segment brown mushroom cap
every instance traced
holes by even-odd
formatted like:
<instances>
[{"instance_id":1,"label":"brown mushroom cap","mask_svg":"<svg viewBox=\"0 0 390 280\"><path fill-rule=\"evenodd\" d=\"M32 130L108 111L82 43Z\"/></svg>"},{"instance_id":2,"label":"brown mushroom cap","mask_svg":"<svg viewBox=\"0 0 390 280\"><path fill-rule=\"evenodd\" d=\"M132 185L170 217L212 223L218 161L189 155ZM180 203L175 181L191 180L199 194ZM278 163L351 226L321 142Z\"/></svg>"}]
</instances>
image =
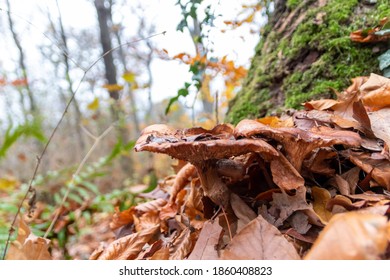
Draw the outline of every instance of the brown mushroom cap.
<instances>
[{"instance_id":1,"label":"brown mushroom cap","mask_svg":"<svg viewBox=\"0 0 390 280\"><path fill-rule=\"evenodd\" d=\"M233 130L232 126L223 124L218 126L211 130L207 130L202 128L194 128L187 130L177 130L165 125L161 125L148 127L143 131L141 136L138 140L135 147L135 151L147 151L167 154L175 158L187 161L196 165L203 161L212 160L223 159L244 154L251 152L262 154L266 156L278 156L278 152L270 145L261 139L240 139L238 140L233 137Z\"/></svg>"},{"instance_id":2,"label":"brown mushroom cap","mask_svg":"<svg viewBox=\"0 0 390 280\"><path fill-rule=\"evenodd\" d=\"M261 139L235 139L233 135L234 130L231 125L221 124L211 130L207 130L202 128L193 128L185 130L176 130L164 125L160 125L146 128L137 142L135 148L136 151L147 151L167 154L178 159L187 161L193 164L197 169L205 195L209 197L213 202L224 207L226 210L229 206L230 196L230 192L220 177L217 170L217 161L221 159L226 159L235 156L246 154L252 152L257 153L267 158L272 156L279 157L278 151Z\"/></svg>"},{"instance_id":3,"label":"brown mushroom cap","mask_svg":"<svg viewBox=\"0 0 390 280\"><path fill-rule=\"evenodd\" d=\"M234 131L235 138L244 137L248 138L255 137L263 137L272 139L282 144L288 159L298 172L300 172L303 161L308 154L315 149L321 147L326 147L338 144L344 145L350 147L360 147L362 140L358 133L350 131L338 130L323 126L313 127L309 130L305 130L298 128L293 128L289 127L276 129L253 120L242 120L236 127Z\"/></svg>"}]
</instances>

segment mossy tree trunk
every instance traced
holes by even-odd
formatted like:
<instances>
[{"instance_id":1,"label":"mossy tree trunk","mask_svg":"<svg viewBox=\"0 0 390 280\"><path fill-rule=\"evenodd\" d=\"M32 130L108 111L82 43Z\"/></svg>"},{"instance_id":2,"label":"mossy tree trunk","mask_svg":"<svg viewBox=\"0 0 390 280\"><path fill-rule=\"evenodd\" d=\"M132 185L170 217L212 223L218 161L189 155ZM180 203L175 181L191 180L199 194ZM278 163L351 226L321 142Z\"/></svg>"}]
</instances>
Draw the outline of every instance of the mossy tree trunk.
<instances>
[{"instance_id":1,"label":"mossy tree trunk","mask_svg":"<svg viewBox=\"0 0 390 280\"><path fill-rule=\"evenodd\" d=\"M389 43L373 44L360 44L352 42L349 36L351 32L363 28L373 27L383 18L390 15L390 9L389 0L341 0L277 0L273 2L275 8L269 19L268 23L261 32L262 36L258 45L247 77L241 90L229 105L226 121L236 123L244 118L254 118L272 114L287 108L298 108L304 101L333 96L335 91L340 91L348 86L352 77L368 75L372 72L380 74L377 57L389 48Z\"/></svg>"}]
</instances>

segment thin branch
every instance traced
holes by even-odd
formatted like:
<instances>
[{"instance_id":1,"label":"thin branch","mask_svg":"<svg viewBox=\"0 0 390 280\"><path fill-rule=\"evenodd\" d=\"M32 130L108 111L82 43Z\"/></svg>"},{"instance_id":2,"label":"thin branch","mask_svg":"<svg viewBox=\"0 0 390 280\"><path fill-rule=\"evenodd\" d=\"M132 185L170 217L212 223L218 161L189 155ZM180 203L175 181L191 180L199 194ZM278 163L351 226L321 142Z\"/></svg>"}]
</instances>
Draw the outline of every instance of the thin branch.
<instances>
[{"instance_id":1,"label":"thin branch","mask_svg":"<svg viewBox=\"0 0 390 280\"><path fill-rule=\"evenodd\" d=\"M82 67L67 54L64 50L59 47L59 44L55 43L49 36L42 32L41 33L45 37L52 43L56 45L61 52L68 57L69 61L73 63L79 68L84 71L84 73L69 100L60 118L49 137L48 140L39 156L37 156L37 161L31 180L30 180L28 188L19 205L16 213L10 227L8 236L3 254L3 260L5 259L11 237L14 232L14 228L17 218L21 211L24 202L27 198L29 193L33 190L32 186L37 174L43 157L47 151L48 147L66 115L70 106L75 98L76 94L77 93L87 74L100 60L110 53L120 48L120 47L132 44L158 36L167 34L165 31L158 33L154 34L147 37L124 43L118 46L117 46L106 52L93 62L90 66L85 69ZM16 14L12 13L14 15L27 23L31 26L38 29L33 23ZM10 11L6 11L0 7L0 11L11 13ZM88 155L83 159L82 165L80 163L81 168ZM105 133L101 134L105 136Z\"/></svg>"},{"instance_id":2,"label":"thin branch","mask_svg":"<svg viewBox=\"0 0 390 280\"><path fill-rule=\"evenodd\" d=\"M77 169L73 175L71 180L67 187L66 193L65 194L62 200L60 205L57 210L55 215L44 235L43 238L47 238L47 237L52 230L59 217L60 213L60 210L64 205L67 199L71 189L71 187L74 183L75 180L84 166L86 162L92 153L103 138L112 130L113 126L114 125L110 125L99 137L95 138L95 142L94 143L79 165Z\"/></svg>"}]
</instances>

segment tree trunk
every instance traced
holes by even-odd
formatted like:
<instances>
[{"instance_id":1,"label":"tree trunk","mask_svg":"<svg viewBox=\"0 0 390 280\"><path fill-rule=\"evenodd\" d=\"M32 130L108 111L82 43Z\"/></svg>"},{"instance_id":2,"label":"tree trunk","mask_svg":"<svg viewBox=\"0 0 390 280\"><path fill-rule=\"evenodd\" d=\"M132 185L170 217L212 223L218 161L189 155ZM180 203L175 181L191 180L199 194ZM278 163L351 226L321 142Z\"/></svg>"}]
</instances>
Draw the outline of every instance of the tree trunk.
<instances>
[{"instance_id":1,"label":"tree trunk","mask_svg":"<svg viewBox=\"0 0 390 280\"><path fill-rule=\"evenodd\" d=\"M226 121L236 123L245 118L254 118L276 113L285 108L299 108L304 101L334 96L334 90L340 91L349 86L351 77L368 75L372 72L380 74L377 57L389 48L389 43L371 44L359 44L351 41L349 35L352 31L377 25L381 19L390 14L390 7L388 0L378 0L373 4L367 4L375 1L341 0L302 0L275 0L274 9L261 33L262 37L257 47L249 72L242 89L230 103Z\"/></svg>"},{"instance_id":2,"label":"tree trunk","mask_svg":"<svg viewBox=\"0 0 390 280\"><path fill-rule=\"evenodd\" d=\"M112 1L108 1L106 6L105 0L95 0L94 2L96 9L97 13L100 32L100 36L103 52L103 56L105 68L105 74L107 83L113 85L117 85L117 73L112 52L111 32L110 29L112 25L111 18L112 20L112 15L111 10L113 3ZM129 133L125 126L121 125L121 115L122 111L119 102L119 91L109 91L110 97L114 100L114 104L111 108L113 120L118 121L117 134L118 139L122 141L123 145L127 144L129 140ZM127 159L122 157L120 162L121 166L123 172L129 174L133 174L133 168L132 159ZM139 121L137 119L135 121Z\"/></svg>"},{"instance_id":3,"label":"tree trunk","mask_svg":"<svg viewBox=\"0 0 390 280\"><path fill-rule=\"evenodd\" d=\"M111 85L117 84L116 72L116 68L114 62L113 55L111 51L112 49L112 45L111 41L109 24L110 14L110 9L105 7L105 0L95 0L94 3L97 11L101 42L104 56L103 58L105 67L105 74L108 84L113 84ZM119 95L118 91L110 91L110 97L115 100L119 100Z\"/></svg>"}]
</instances>

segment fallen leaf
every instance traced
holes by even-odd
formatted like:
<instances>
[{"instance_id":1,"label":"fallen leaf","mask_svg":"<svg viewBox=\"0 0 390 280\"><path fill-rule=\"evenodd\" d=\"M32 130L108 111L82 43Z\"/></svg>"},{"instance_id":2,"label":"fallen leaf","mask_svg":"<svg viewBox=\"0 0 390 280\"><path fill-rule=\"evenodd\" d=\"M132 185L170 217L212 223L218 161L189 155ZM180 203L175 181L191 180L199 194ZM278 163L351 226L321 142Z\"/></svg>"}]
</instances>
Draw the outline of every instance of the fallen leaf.
<instances>
[{"instance_id":1,"label":"fallen leaf","mask_svg":"<svg viewBox=\"0 0 390 280\"><path fill-rule=\"evenodd\" d=\"M113 230L115 230L125 225L132 223L134 220L133 216L135 213L135 207L132 207L128 209L121 211L119 211L119 207L115 207L115 212L110 223L110 228Z\"/></svg>"},{"instance_id":2,"label":"fallen leaf","mask_svg":"<svg viewBox=\"0 0 390 280\"><path fill-rule=\"evenodd\" d=\"M156 198L158 199L153 200L143 203L141 203L135 206L134 209L135 210L142 213L159 210L164 206L168 203L167 202L165 199L161 198Z\"/></svg>"},{"instance_id":3,"label":"fallen leaf","mask_svg":"<svg viewBox=\"0 0 390 280\"><path fill-rule=\"evenodd\" d=\"M160 225L156 225L153 227L147 228L139 232L134 233L120 238L109 244L99 256L97 259L100 260L126 260L135 259L142 249L145 244L159 231Z\"/></svg>"},{"instance_id":4,"label":"fallen leaf","mask_svg":"<svg viewBox=\"0 0 390 280\"><path fill-rule=\"evenodd\" d=\"M311 209L310 205L306 201L306 187L302 187L297 189L295 195L289 195L285 192L279 193L273 193L272 197L273 197L271 204L272 205L268 212L272 213L274 212L278 213L277 219L274 225L279 226L292 214L296 211L300 210Z\"/></svg>"},{"instance_id":5,"label":"fallen leaf","mask_svg":"<svg viewBox=\"0 0 390 280\"><path fill-rule=\"evenodd\" d=\"M282 190L289 191L304 187L304 179L292 165L284 156L279 150L279 157L275 157L275 158L271 160L270 167L272 175L272 178L276 185L282 189Z\"/></svg>"},{"instance_id":6,"label":"fallen leaf","mask_svg":"<svg viewBox=\"0 0 390 280\"><path fill-rule=\"evenodd\" d=\"M169 248L168 246L164 246L154 253L150 259L153 260L169 260L169 256L170 252L169 253Z\"/></svg>"},{"instance_id":7,"label":"fallen leaf","mask_svg":"<svg viewBox=\"0 0 390 280\"><path fill-rule=\"evenodd\" d=\"M302 234L306 234L312 226L313 225L309 224L309 219L307 215L303 212L299 211L297 211L291 215L288 220L293 228L299 233Z\"/></svg>"},{"instance_id":8,"label":"fallen leaf","mask_svg":"<svg viewBox=\"0 0 390 280\"><path fill-rule=\"evenodd\" d=\"M384 108L382 109L377 111L369 112L368 115L371 121L371 126L372 130L376 137L381 139L385 142L388 147L390 147L390 127L389 123L390 117L390 108Z\"/></svg>"},{"instance_id":9,"label":"fallen leaf","mask_svg":"<svg viewBox=\"0 0 390 280\"><path fill-rule=\"evenodd\" d=\"M387 217L380 215L359 213L355 212L348 212L334 215L326 227L322 231L305 258L307 260L329 259L336 260L348 259L352 260L365 259L378 259L385 251L388 244L387 235Z\"/></svg>"},{"instance_id":10,"label":"fallen leaf","mask_svg":"<svg viewBox=\"0 0 390 280\"><path fill-rule=\"evenodd\" d=\"M184 188L190 182L190 178L194 176L196 173L196 168L193 164L188 163L182 167L179 172L177 172L172 188L172 194L171 192L170 202L175 202L176 197L180 190Z\"/></svg>"},{"instance_id":11,"label":"fallen leaf","mask_svg":"<svg viewBox=\"0 0 390 280\"><path fill-rule=\"evenodd\" d=\"M215 220L209 220L205 222L198 239L195 244L194 248L188 258L190 260L215 260L219 259L217 248L217 244L218 244L223 232L222 228L219 224L219 217Z\"/></svg>"},{"instance_id":12,"label":"fallen leaf","mask_svg":"<svg viewBox=\"0 0 390 280\"><path fill-rule=\"evenodd\" d=\"M349 150L344 152L344 153L355 165L359 167L368 174L371 174L372 178L379 184L384 187L390 190L390 162L385 159L373 159L369 154L361 152L354 152Z\"/></svg>"},{"instance_id":13,"label":"fallen leaf","mask_svg":"<svg viewBox=\"0 0 390 280\"><path fill-rule=\"evenodd\" d=\"M321 221L325 224L330 220L332 216L332 212L327 209L327 204L331 198L329 191L323 188L316 187L312 187L311 190L314 202L313 203L313 209L316 213L321 219Z\"/></svg>"},{"instance_id":14,"label":"fallen leaf","mask_svg":"<svg viewBox=\"0 0 390 280\"><path fill-rule=\"evenodd\" d=\"M18 235L15 241L12 242L6 256L5 260L51 260L52 258L49 252L49 248L50 240L45 238L39 237L33 234L28 226L24 221L21 216L19 219L19 224Z\"/></svg>"},{"instance_id":15,"label":"fallen leaf","mask_svg":"<svg viewBox=\"0 0 390 280\"><path fill-rule=\"evenodd\" d=\"M280 260L285 259L296 260L300 259L299 255L292 244L288 242L278 229L269 223L260 215L244 227L239 233L235 235L230 243L224 251L222 252L221 259L228 260L246 260L244 259L253 260Z\"/></svg>"},{"instance_id":16,"label":"fallen leaf","mask_svg":"<svg viewBox=\"0 0 390 280\"><path fill-rule=\"evenodd\" d=\"M238 232L248 224L249 222L257 217L256 213L236 194L232 193L231 198L231 205L234 213L238 219L237 224L237 232Z\"/></svg>"},{"instance_id":17,"label":"fallen leaf","mask_svg":"<svg viewBox=\"0 0 390 280\"><path fill-rule=\"evenodd\" d=\"M312 173L320 174L328 176L334 176L335 172L335 169L330 166L329 161L337 156L337 153L331 148L320 148L312 153L310 157L305 160L303 164L304 164L305 168Z\"/></svg>"},{"instance_id":18,"label":"fallen leaf","mask_svg":"<svg viewBox=\"0 0 390 280\"><path fill-rule=\"evenodd\" d=\"M360 90L362 93L362 100L365 106L373 107L377 109L385 107L390 106L390 79L376 74L372 73L369 78L365 83L360 86Z\"/></svg>"},{"instance_id":19,"label":"fallen leaf","mask_svg":"<svg viewBox=\"0 0 390 280\"><path fill-rule=\"evenodd\" d=\"M171 249L172 253L169 259L172 260L181 260L183 259L192 251L194 242L192 238L191 237L191 232L189 228L185 228L180 234L174 241Z\"/></svg>"}]
</instances>

